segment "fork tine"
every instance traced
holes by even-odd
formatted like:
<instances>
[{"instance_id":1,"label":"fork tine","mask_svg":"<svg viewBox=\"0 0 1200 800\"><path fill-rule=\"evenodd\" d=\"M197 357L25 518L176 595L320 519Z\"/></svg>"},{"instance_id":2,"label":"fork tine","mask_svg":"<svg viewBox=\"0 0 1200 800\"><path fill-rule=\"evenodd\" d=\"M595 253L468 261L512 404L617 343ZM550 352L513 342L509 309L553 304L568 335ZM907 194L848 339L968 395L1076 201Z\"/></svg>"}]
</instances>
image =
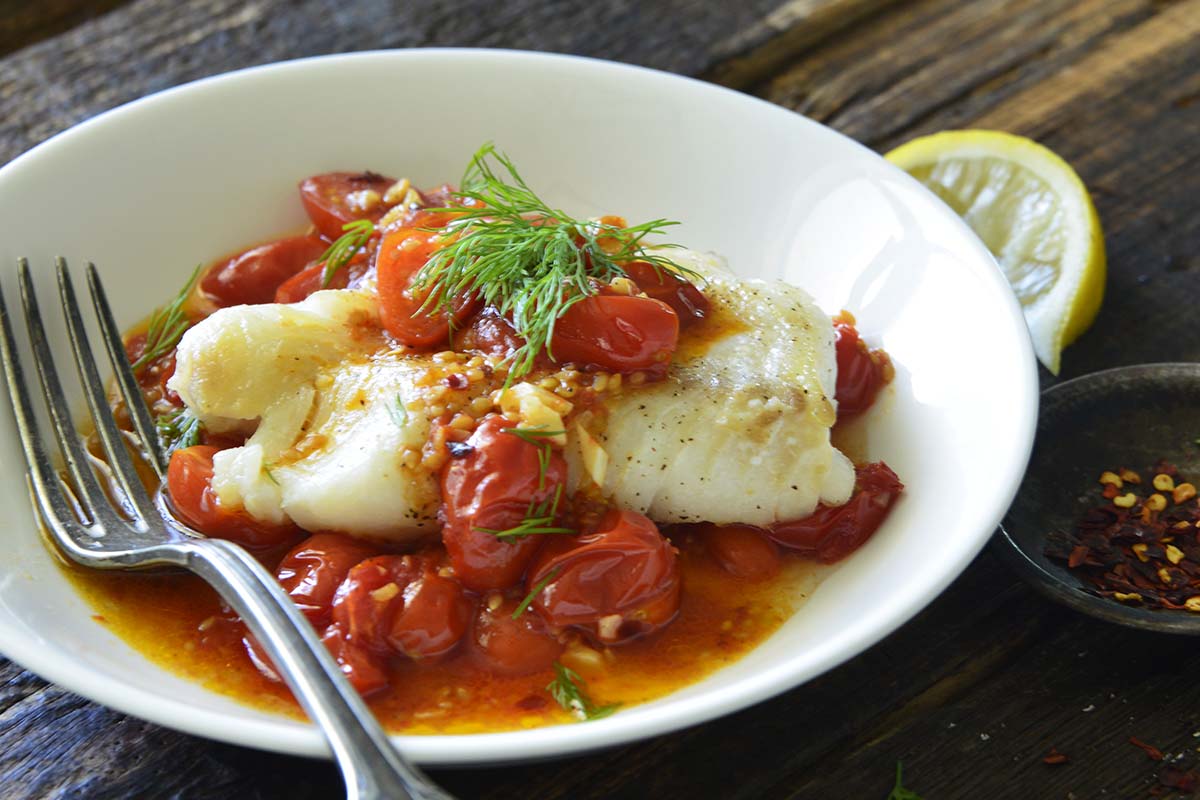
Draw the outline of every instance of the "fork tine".
<instances>
[{"instance_id":1,"label":"fork tine","mask_svg":"<svg viewBox=\"0 0 1200 800\"><path fill-rule=\"evenodd\" d=\"M99 321L105 346L121 393L137 434L161 483L165 483L167 466L157 434L156 429L125 352L123 341L95 265L90 262L87 267L87 279L95 312Z\"/></svg>"},{"instance_id":2,"label":"fork tine","mask_svg":"<svg viewBox=\"0 0 1200 800\"><path fill-rule=\"evenodd\" d=\"M60 477L55 469L43 444L31 401L27 382L18 357L14 333L1 286L0 288L0 361L3 365L18 431L30 470L30 479L43 517L58 536L60 543L70 547L75 537L87 536L87 532L77 520L74 511L59 488Z\"/></svg>"},{"instance_id":3,"label":"fork tine","mask_svg":"<svg viewBox=\"0 0 1200 800\"><path fill-rule=\"evenodd\" d=\"M55 261L60 295L74 358L90 411L110 465L127 499L136 512L141 522L154 518L156 513L116 424L109 406L104 385L99 375L65 259L60 257Z\"/></svg>"},{"instance_id":4,"label":"fork tine","mask_svg":"<svg viewBox=\"0 0 1200 800\"><path fill-rule=\"evenodd\" d=\"M112 526L126 524L115 512L92 469L80 437L71 418L68 401L62 387L47 340L27 260L22 258L18 263L19 283L35 364L60 449L86 512L94 522Z\"/></svg>"}]
</instances>

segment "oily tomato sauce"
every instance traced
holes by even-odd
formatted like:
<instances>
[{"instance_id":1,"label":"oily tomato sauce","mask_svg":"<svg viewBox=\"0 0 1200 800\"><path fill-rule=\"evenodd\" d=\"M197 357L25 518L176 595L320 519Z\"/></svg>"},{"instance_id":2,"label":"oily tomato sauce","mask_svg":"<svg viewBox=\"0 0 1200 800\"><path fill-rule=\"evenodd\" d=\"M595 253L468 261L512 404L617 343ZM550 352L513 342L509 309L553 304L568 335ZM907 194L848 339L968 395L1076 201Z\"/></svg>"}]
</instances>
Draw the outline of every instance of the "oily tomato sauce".
<instances>
[{"instance_id":1,"label":"oily tomato sauce","mask_svg":"<svg viewBox=\"0 0 1200 800\"><path fill-rule=\"evenodd\" d=\"M547 684L567 668L594 707L640 703L666 694L736 660L775 631L816 587L825 567L857 550L882 522L903 485L885 464L861 464L850 502L765 528L703 524L659 527L639 513L615 508L586 492L563 498L567 466L556 442L491 410L464 426L448 412L435 422L427 450L434 450L442 500L440 540L406 550L331 533L310 534L291 524L266 524L221 504L211 485L214 454L242 442L200 432L172 454L167 480L177 514L198 530L241 543L271 569L386 726L396 731L457 733L517 729L568 720L581 709L560 708ZM296 302L323 287L344 288L375 279L385 337L412 352L453 350L509 359L525 344L509 318L468 289L433 304L416 274L448 240L430 233L453 220L452 202L449 186L422 194L403 183L371 172L313 175L299 189L314 228L219 260L203 274L187 308L193 322L218 308L245 303ZM113 576L66 566L70 578L97 611L96 617L158 664L255 707L297 716L300 710L251 635L211 590L194 576ZM566 363L611 381L638 384L662 379L673 357L692 358L745 324L712 311L701 290L684 278L634 259L620 264L625 277L602 285L560 315L548 345L525 361L534 376ZM845 312L836 319L839 420L851 420L869 409L892 375L886 354L866 347ZM175 368L173 347L157 353L143 331L128 338L127 350L153 414L169 420L183 405L168 385ZM343 229L355 235L335 273L328 268L329 246ZM572 399L576 414L590 406L595 393L587 387ZM622 229L620 217L601 220Z\"/></svg>"}]
</instances>

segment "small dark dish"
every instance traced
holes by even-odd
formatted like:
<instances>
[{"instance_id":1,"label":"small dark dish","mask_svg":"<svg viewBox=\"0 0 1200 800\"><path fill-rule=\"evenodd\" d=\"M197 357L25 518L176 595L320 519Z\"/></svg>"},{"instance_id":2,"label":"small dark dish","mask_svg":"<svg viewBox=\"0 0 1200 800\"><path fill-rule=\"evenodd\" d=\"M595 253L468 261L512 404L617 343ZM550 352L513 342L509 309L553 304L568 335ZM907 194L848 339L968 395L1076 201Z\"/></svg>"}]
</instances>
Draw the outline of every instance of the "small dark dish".
<instances>
[{"instance_id":1,"label":"small dark dish","mask_svg":"<svg viewBox=\"0 0 1200 800\"><path fill-rule=\"evenodd\" d=\"M1042 395L1033 455L1017 496L993 541L993 549L1044 595L1093 617L1132 627L1176 633L1200 635L1200 613L1141 608L1091 594L1065 564L1045 556L1046 535L1055 529L1070 530L1096 499L1097 478L1102 471L1122 466L1143 470L1162 458L1176 465L1184 476L1200 476L1200 447L1194 442L1200 434L1200 364L1168 363L1117 368L1074 379L1048 389Z\"/></svg>"}]
</instances>

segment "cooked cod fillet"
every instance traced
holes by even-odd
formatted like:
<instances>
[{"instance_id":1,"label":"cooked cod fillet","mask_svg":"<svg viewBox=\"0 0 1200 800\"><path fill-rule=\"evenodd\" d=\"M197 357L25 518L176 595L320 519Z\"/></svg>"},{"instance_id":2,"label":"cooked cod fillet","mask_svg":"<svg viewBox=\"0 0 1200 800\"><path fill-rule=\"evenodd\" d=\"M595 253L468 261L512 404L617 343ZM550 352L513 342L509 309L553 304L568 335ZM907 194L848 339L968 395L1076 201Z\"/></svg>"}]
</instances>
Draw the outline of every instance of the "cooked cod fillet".
<instances>
[{"instance_id":1,"label":"cooked cod fillet","mask_svg":"<svg viewBox=\"0 0 1200 800\"><path fill-rule=\"evenodd\" d=\"M266 521L292 520L310 531L332 530L371 538L409 541L436 530L438 479L410 457L428 440L431 425L423 410L433 401L423 375L436 366L432 357L389 350L379 337L375 296L365 291L324 291L294 305L241 306L220 310L187 332L180 344L172 387L204 424L215 428L258 425L245 446L221 452L215 461L213 486L222 502ZM599 406L566 426L571 491L591 480L619 506L642 511L658 522L706 521L762 525L809 515L819 501L834 505L848 500L854 481L852 464L828 441L836 410L832 396L836 366L831 322L803 291L782 283L735 280L710 257L672 250L672 257L701 272L723 334L704 346L683 346L664 381L603 396ZM517 384L501 399L501 407L529 423L558 428L554 421L569 416L570 403L528 384ZM476 397L498 387L480 383L470 390Z\"/></svg>"}]
</instances>

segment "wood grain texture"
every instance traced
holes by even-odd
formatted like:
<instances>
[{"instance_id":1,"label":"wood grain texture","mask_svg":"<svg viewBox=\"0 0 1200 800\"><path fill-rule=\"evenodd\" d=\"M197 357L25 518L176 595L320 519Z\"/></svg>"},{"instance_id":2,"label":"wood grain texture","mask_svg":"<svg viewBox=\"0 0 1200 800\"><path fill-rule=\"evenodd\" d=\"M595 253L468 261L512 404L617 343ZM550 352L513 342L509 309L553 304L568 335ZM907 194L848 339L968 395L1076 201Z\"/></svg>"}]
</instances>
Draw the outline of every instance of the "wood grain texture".
<instances>
[{"instance_id":1,"label":"wood grain texture","mask_svg":"<svg viewBox=\"0 0 1200 800\"><path fill-rule=\"evenodd\" d=\"M883 151L919 134L954 127L989 126L1034 136L1068 158L1092 189L1107 232L1110 266L1108 298L1095 328L1064 355L1064 378L1124 362L1200 358L1195 314L1200 247L1200 0L752 0L731 4L698 1L514 3L259 0L255 2L141 0L0 61L0 162L61 129L132 97L216 72L291 57L369 48L450 44L519 47L594 55L707 77L803 112ZM886 798L897 759L905 762L906 783L929 799L1147 797L1160 767L1126 741L1133 735L1196 767L1200 657L1192 641L1116 629L1053 607L1026 588L989 553L984 553L943 596L897 633L831 673L768 702L709 724L594 756L512 768L436 772L434 776L463 798ZM0 797L318 798L338 796L341 784L332 766L210 743L130 719L88 703L7 664L0 666ZM1040 760L1052 746L1070 757L1066 765L1048 766Z\"/></svg>"}]
</instances>

